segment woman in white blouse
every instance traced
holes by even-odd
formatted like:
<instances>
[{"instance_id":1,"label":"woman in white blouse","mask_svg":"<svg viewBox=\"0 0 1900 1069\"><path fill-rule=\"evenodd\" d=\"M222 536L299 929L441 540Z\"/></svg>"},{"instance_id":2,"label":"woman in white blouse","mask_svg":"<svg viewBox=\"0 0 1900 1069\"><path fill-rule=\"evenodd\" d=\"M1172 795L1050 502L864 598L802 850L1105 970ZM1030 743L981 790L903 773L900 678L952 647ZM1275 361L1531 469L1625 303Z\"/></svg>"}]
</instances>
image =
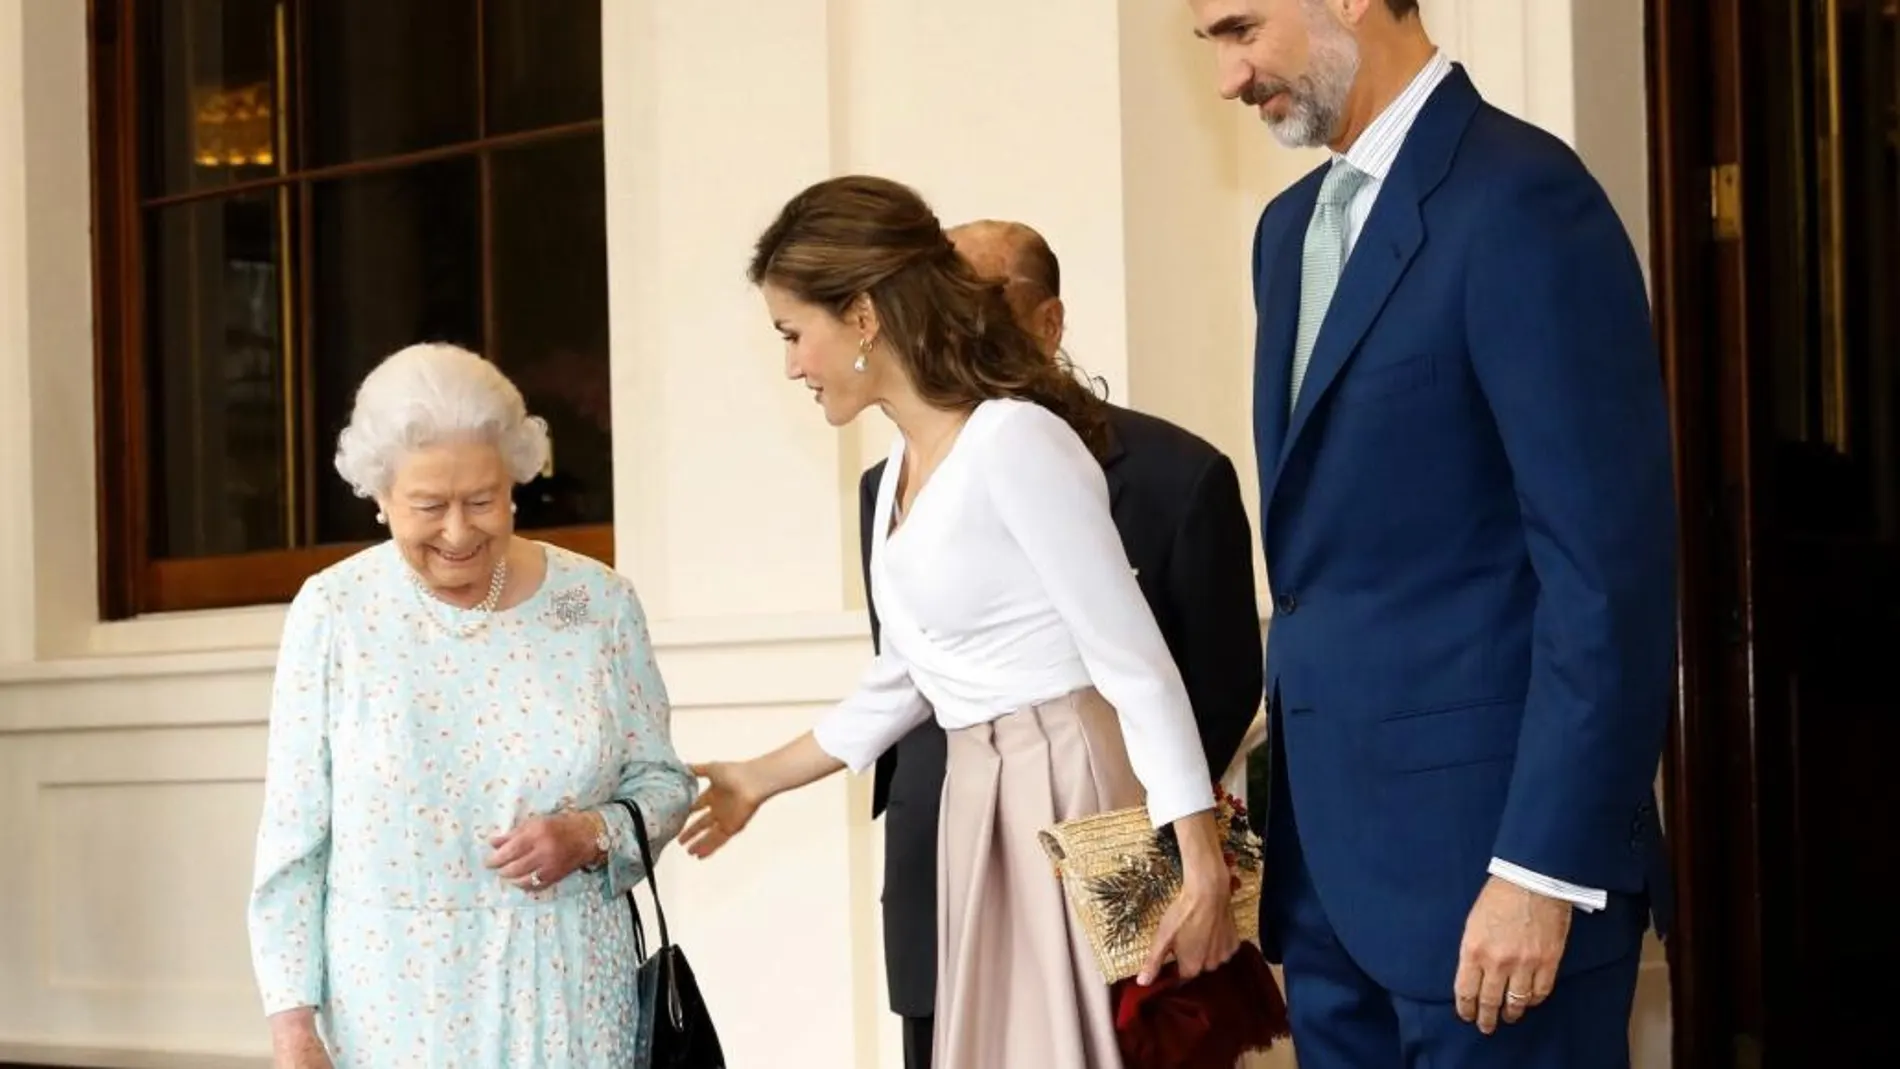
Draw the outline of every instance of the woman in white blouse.
<instances>
[{"instance_id":1,"label":"woman in white blouse","mask_svg":"<svg viewBox=\"0 0 1900 1069\"><path fill-rule=\"evenodd\" d=\"M929 207L908 187L873 177L821 181L792 200L759 239L749 272L786 344L786 375L803 382L834 427L876 405L900 429L878 494L870 589L883 624L883 647L853 695L791 744L749 761L698 766L709 785L681 842L698 857L711 854L742 829L763 801L846 768L861 772L909 730L933 715L948 730L949 746L939 845L939 978L934 1043L936 1069L1038 1066L1090 1069L1120 1065L1109 995L1036 837L1050 823L1146 802L1157 827L1172 823L1182 847L1185 888L1165 918L1148 976L1170 951L1184 977L1218 965L1237 949L1209 775L1180 675L1133 577L1111 517L1103 473L1091 451L1105 444L1102 402L1015 324L999 285L984 281L958 256Z\"/></svg>"}]
</instances>

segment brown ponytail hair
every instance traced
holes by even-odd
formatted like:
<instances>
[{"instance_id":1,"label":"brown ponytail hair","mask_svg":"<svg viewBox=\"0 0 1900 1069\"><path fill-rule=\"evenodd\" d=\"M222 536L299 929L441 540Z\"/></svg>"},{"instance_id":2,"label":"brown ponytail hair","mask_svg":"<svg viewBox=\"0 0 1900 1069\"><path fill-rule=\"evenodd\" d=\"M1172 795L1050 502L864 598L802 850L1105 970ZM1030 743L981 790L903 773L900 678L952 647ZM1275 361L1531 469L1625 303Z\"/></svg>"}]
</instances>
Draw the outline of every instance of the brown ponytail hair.
<instances>
[{"instance_id":1,"label":"brown ponytail hair","mask_svg":"<svg viewBox=\"0 0 1900 1069\"><path fill-rule=\"evenodd\" d=\"M931 209L915 191L899 183L871 176L845 176L816 183L791 199L757 241L747 276L755 287L769 281L804 302L819 305L842 319L859 296L867 296L877 311L882 330L922 399L940 409L968 409L989 398L1016 398L1038 403L1064 420L1099 459L1108 445L1105 401L1079 379L1066 360L1050 360L1015 319L1000 280L985 279L957 253Z\"/></svg>"}]
</instances>

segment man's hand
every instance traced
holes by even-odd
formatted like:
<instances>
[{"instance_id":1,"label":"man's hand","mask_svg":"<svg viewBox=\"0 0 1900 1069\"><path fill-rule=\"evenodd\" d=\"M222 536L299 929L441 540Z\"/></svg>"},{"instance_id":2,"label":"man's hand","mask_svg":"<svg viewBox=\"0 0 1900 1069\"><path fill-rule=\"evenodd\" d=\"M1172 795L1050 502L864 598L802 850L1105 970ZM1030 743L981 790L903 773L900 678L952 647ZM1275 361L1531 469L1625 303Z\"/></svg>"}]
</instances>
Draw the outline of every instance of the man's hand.
<instances>
[{"instance_id":1,"label":"man's hand","mask_svg":"<svg viewBox=\"0 0 1900 1069\"><path fill-rule=\"evenodd\" d=\"M1571 923L1573 909L1568 902L1540 895L1494 876L1488 878L1467 919L1454 986L1456 1012L1466 1022L1474 1022L1485 1035L1495 1032L1500 1015L1506 1023L1516 1023L1526 1010L1542 1003L1552 992Z\"/></svg>"}]
</instances>

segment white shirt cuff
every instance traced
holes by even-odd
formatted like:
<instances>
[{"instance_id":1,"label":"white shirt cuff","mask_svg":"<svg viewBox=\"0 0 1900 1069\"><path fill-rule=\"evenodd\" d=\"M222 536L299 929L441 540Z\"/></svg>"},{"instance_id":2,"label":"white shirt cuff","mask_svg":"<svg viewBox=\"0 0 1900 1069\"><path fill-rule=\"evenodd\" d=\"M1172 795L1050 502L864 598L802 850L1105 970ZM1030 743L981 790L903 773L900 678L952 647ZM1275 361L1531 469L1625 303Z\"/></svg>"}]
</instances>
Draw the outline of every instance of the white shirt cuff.
<instances>
[{"instance_id":1,"label":"white shirt cuff","mask_svg":"<svg viewBox=\"0 0 1900 1069\"><path fill-rule=\"evenodd\" d=\"M822 751L843 764L851 774L860 774L873 764L882 751L869 748L863 727L850 719L849 711L835 710L816 722L812 730L814 740Z\"/></svg>"},{"instance_id":2,"label":"white shirt cuff","mask_svg":"<svg viewBox=\"0 0 1900 1069\"><path fill-rule=\"evenodd\" d=\"M1149 792L1146 803L1152 825L1158 830L1182 818L1213 809L1215 805L1211 781L1200 781L1190 778L1178 783L1171 778L1169 783L1158 786L1157 790Z\"/></svg>"},{"instance_id":3,"label":"white shirt cuff","mask_svg":"<svg viewBox=\"0 0 1900 1069\"><path fill-rule=\"evenodd\" d=\"M1490 874L1537 894L1566 901L1582 911L1595 913L1607 907L1607 892L1599 889L1580 887L1539 874L1498 858L1492 858L1489 867Z\"/></svg>"}]
</instances>

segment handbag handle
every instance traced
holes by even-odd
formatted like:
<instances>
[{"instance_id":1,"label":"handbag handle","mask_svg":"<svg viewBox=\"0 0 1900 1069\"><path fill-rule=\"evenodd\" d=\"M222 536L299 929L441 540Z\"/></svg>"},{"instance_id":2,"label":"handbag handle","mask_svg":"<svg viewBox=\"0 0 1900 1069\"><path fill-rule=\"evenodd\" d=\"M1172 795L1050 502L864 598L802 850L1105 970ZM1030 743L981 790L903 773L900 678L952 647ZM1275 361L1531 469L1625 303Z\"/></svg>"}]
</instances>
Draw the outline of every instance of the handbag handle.
<instances>
[{"instance_id":1,"label":"handbag handle","mask_svg":"<svg viewBox=\"0 0 1900 1069\"><path fill-rule=\"evenodd\" d=\"M662 951L671 945L667 924L657 887L655 868L645 823L638 806L632 800L616 798L613 803L624 808L630 817L639 848L648 887L654 903L659 930ZM641 957L644 958L644 936L643 927L634 898L633 888L629 887L627 893L628 902L633 914L635 935L640 944Z\"/></svg>"}]
</instances>

